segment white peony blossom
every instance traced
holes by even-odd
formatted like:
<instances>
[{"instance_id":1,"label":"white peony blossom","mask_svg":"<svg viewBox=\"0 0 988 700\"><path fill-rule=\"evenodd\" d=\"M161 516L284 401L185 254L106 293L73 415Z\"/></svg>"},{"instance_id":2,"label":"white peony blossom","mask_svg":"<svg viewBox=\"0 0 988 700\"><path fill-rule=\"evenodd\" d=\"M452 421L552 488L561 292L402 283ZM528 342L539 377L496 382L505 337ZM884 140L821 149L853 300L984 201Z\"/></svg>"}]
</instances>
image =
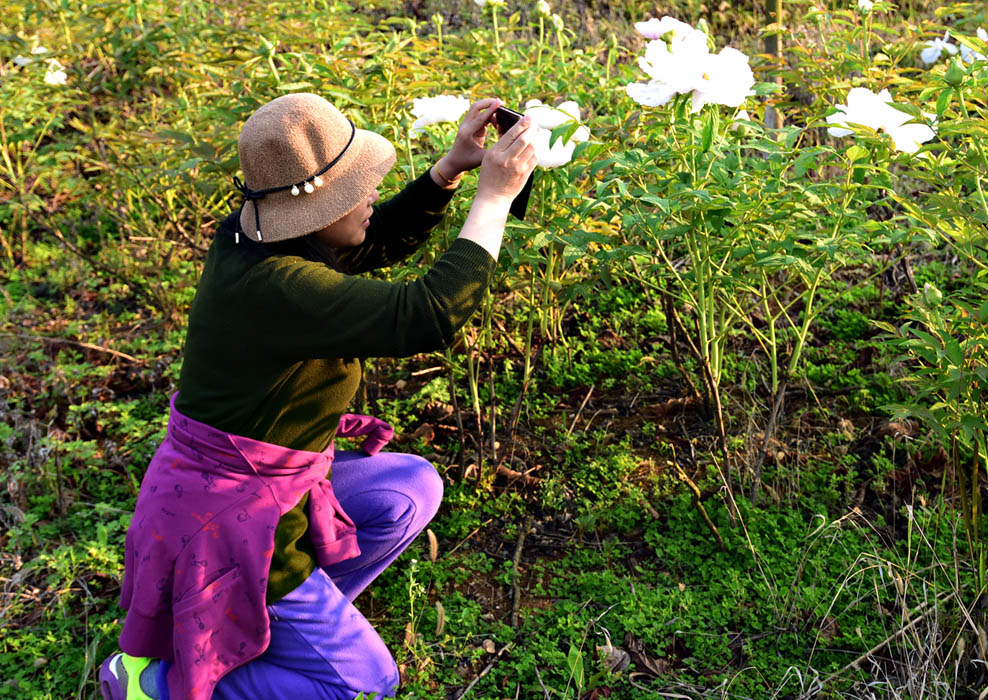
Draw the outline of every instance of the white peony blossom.
<instances>
[{"instance_id":1,"label":"white peony blossom","mask_svg":"<svg viewBox=\"0 0 988 700\"><path fill-rule=\"evenodd\" d=\"M924 124L906 124L912 119L909 115L891 106L892 100L889 90L885 89L876 94L865 88L853 88L848 92L847 105L837 105L838 112L827 117L827 122L835 126L828 127L828 133L838 138L852 134L851 124L859 124L889 134L897 150L908 153L915 153L923 143L933 138L935 134L931 128Z\"/></svg>"},{"instance_id":2,"label":"white peony blossom","mask_svg":"<svg viewBox=\"0 0 988 700\"><path fill-rule=\"evenodd\" d=\"M16 66L23 67L32 63L32 59L23 56L18 54L13 58L13 62Z\"/></svg>"},{"instance_id":3,"label":"white peony blossom","mask_svg":"<svg viewBox=\"0 0 988 700\"><path fill-rule=\"evenodd\" d=\"M577 143L587 141L591 135L588 128L580 125L565 143L563 138L559 138L549 147L552 130L565 124L580 121L580 109L575 101L567 101L554 108L543 104L538 100L529 100L525 105L524 114L531 117L533 126L537 127L533 144L536 150L539 166L545 168L553 168L562 166L571 161Z\"/></svg>"},{"instance_id":4,"label":"white peony blossom","mask_svg":"<svg viewBox=\"0 0 988 700\"><path fill-rule=\"evenodd\" d=\"M56 59L50 59L49 64L44 79L45 83L53 85L65 85L67 81L67 75L63 68L64 68Z\"/></svg>"},{"instance_id":5,"label":"white peony blossom","mask_svg":"<svg viewBox=\"0 0 988 700\"><path fill-rule=\"evenodd\" d=\"M984 61L988 60L988 57L981 53L973 50L964 45L960 45L959 50L962 60L966 63L970 63L978 61ZM977 37L983 41L988 42L988 32L983 28L977 28Z\"/></svg>"},{"instance_id":6,"label":"white peony blossom","mask_svg":"<svg viewBox=\"0 0 988 700\"><path fill-rule=\"evenodd\" d=\"M874 4L872 0L858 0L858 3L857 3L859 10L867 14L868 13L872 12Z\"/></svg>"},{"instance_id":7,"label":"white peony blossom","mask_svg":"<svg viewBox=\"0 0 988 700\"><path fill-rule=\"evenodd\" d=\"M931 41L925 42L926 48L922 50L920 57L926 65L930 65L936 62L941 56L944 51L951 55L955 55L958 51L957 47L949 42L949 32L945 32L943 38L938 38Z\"/></svg>"},{"instance_id":8,"label":"white peony blossom","mask_svg":"<svg viewBox=\"0 0 988 700\"><path fill-rule=\"evenodd\" d=\"M410 130L410 135L414 137L423 132L424 127L439 123L448 122L458 123L470 106L469 99L462 96L440 95L435 97L419 98L414 98L411 113L416 119Z\"/></svg>"},{"instance_id":9,"label":"white peony blossom","mask_svg":"<svg viewBox=\"0 0 988 700\"><path fill-rule=\"evenodd\" d=\"M688 24L678 20L669 16L664 16L661 20L652 18L645 22L639 22L635 23L635 28L637 32L647 39L653 40L658 39L669 33L676 35L684 35L698 30L696 30Z\"/></svg>"},{"instance_id":10,"label":"white peony blossom","mask_svg":"<svg viewBox=\"0 0 988 700\"><path fill-rule=\"evenodd\" d=\"M694 86L692 93L692 111L697 113L705 104L714 103L738 108L748 96L753 95L754 75L748 63L748 57L741 52L730 47L725 47L717 54L708 54L703 63L703 71L700 79Z\"/></svg>"},{"instance_id":11,"label":"white peony blossom","mask_svg":"<svg viewBox=\"0 0 988 700\"><path fill-rule=\"evenodd\" d=\"M677 94L676 90L663 82L656 80L652 80L647 83L631 83L626 86L626 92L631 99L642 106L651 107L663 106Z\"/></svg>"},{"instance_id":12,"label":"white peony blossom","mask_svg":"<svg viewBox=\"0 0 988 700\"><path fill-rule=\"evenodd\" d=\"M646 46L645 54L638 61L639 67L654 81L659 81L672 88L675 93L685 93L690 91L702 80L705 63L709 54L706 36L700 32L692 32L685 35L679 40L668 44L661 40L650 41Z\"/></svg>"},{"instance_id":13,"label":"white peony blossom","mask_svg":"<svg viewBox=\"0 0 988 700\"><path fill-rule=\"evenodd\" d=\"M655 34L663 38L651 40L646 46L644 55L639 58L639 67L652 79L647 83L632 83L626 86L627 95L643 106L661 106L678 94L691 94L693 112L697 111L707 104L712 103L738 107L749 96L753 94L754 76L748 64L748 56L732 48L723 48L719 54L711 54L706 34L676 20L666 17L662 20L638 29L645 35ZM669 43L665 40L666 34L671 34Z\"/></svg>"},{"instance_id":14,"label":"white peony blossom","mask_svg":"<svg viewBox=\"0 0 988 700\"><path fill-rule=\"evenodd\" d=\"M545 17L551 17L551 7L547 1L548 0L539 0L536 4L536 14Z\"/></svg>"}]
</instances>

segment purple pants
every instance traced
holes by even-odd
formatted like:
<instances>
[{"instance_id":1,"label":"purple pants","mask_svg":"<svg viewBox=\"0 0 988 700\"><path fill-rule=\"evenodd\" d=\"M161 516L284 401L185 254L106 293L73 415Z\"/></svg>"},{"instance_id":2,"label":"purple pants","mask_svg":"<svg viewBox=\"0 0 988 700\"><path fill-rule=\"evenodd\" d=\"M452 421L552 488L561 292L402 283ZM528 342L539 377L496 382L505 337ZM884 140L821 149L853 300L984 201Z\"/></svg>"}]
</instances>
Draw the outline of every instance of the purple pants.
<instances>
[{"instance_id":1,"label":"purple pants","mask_svg":"<svg viewBox=\"0 0 988 700\"><path fill-rule=\"evenodd\" d=\"M399 681L397 666L383 641L352 602L409 544L437 512L443 489L441 479L431 463L415 455L382 452L372 458L363 452L338 452L333 463L331 480L336 497L355 524L361 555L323 569L317 569L301 586L267 608L270 616L271 643L263 655L223 676L213 694L214 700L280 699L301 700L352 700L362 692L367 697L392 697Z\"/></svg>"}]
</instances>

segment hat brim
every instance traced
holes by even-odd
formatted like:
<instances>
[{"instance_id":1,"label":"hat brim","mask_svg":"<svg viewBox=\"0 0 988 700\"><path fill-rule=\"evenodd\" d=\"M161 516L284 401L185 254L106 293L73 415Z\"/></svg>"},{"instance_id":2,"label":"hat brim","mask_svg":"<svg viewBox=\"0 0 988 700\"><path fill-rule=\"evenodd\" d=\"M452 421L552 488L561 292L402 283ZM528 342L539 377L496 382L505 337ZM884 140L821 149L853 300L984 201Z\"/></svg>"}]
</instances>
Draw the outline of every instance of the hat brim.
<instances>
[{"instance_id":1,"label":"hat brim","mask_svg":"<svg viewBox=\"0 0 988 700\"><path fill-rule=\"evenodd\" d=\"M353 141L341 160L322 176L323 184L312 192L293 195L287 190L267 195L258 201L247 201L241 210L240 223L243 231L252 237L256 236L255 206L259 213L261 242L274 242L303 236L322 229L346 215L360 204L377 187L396 162L396 150L387 139L372 131L357 129Z\"/></svg>"}]
</instances>

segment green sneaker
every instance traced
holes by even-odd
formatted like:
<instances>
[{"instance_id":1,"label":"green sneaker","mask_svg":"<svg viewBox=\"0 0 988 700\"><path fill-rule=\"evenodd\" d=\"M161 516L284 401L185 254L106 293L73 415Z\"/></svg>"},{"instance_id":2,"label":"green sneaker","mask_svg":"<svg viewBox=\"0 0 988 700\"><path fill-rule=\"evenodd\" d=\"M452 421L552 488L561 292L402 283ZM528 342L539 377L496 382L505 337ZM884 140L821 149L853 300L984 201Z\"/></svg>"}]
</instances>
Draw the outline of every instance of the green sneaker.
<instances>
[{"instance_id":1,"label":"green sneaker","mask_svg":"<svg viewBox=\"0 0 988 700\"><path fill-rule=\"evenodd\" d=\"M100 687L104 700L161 700L157 680L160 659L155 658L130 656L124 653L116 653L107 658L100 667L99 678Z\"/></svg>"}]
</instances>

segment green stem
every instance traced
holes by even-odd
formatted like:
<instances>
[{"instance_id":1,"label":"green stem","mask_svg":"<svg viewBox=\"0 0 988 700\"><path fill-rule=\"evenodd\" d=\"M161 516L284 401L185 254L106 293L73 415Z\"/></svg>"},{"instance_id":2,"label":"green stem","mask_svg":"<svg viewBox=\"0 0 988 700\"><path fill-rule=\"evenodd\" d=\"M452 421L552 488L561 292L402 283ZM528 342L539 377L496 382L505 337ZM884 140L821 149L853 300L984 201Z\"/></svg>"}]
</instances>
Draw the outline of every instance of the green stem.
<instances>
[{"instance_id":1,"label":"green stem","mask_svg":"<svg viewBox=\"0 0 988 700\"><path fill-rule=\"evenodd\" d=\"M412 152L411 135L410 130L406 130L405 135L407 156L408 160L411 181L417 178Z\"/></svg>"},{"instance_id":2,"label":"green stem","mask_svg":"<svg viewBox=\"0 0 988 700\"><path fill-rule=\"evenodd\" d=\"M533 340L533 334L535 311L535 269L532 265L529 289L529 310L527 322L523 380L523 386L527 385L530 380L532 367L531 360L531 352Z\"/></svg>"},{"instance_id":3,"label":"green stem","mask_svg":"<svg viewBox=\"0 0 988 700\"><path fill-rule=\"evenodd\" d=\"M988 205L982 185L980 171L974 177L981 204L986 217L988 217ZM988 168L988 159L986 159L981 140L981 138L974 138L973 141L983 164ZM958 87L956 90L960 106L965 119L969 118L968 111L964 99L962 88Z\"/></svg>"},{"instance_id":4,"label":"green stem","mask_svg":"<svg viewBox=\"0 0 988 700\"><path fill-rule=\"evenodd\" d=\"M498 14L498 6L493 4L492 9L493 26L495 41L496 50L500 55L501 47L499 35Z\"/></svg>"},{"instance_id":5,"label":"green stem","mask_svg":"<svg viewBox=\"0 0 988 700\"><path fill-rule=\"evenodd\" d=\"M778 344L775 326L775 318L771 315L768 300L767 279L763 272L762 289L762 304L769 332L768 341L769 356L771 367L771 392L774 397L779 385L778 366Z\"/></svg>"},{"instance_id":6,"label":"green stem","mask_svg":"<svg viewBox=\"0 0 988 700\"><path fill-rule=\"evenodd\" d=\"M540 13L539 18L539 39L537 53L536 74L540 74L541 60L544 43L545 27L545 22L544 18Z\"/></svg>"}]
</instances>

